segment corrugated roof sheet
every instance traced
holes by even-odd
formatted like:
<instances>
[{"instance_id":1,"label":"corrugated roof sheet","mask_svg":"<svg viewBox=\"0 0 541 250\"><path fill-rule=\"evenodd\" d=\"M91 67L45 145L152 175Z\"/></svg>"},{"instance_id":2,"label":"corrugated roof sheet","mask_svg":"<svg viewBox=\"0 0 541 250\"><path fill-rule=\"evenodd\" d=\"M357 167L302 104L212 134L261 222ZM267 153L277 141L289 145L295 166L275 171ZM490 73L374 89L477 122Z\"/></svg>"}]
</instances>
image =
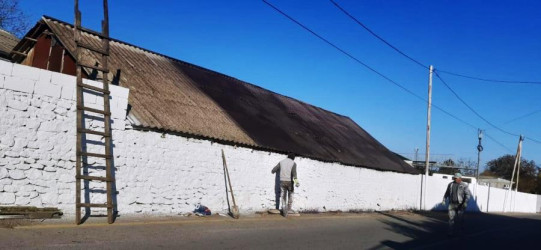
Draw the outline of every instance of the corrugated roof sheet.
<instances>
[{"instance_id":1,"label":"corrugated roof sheet","mask_svg":"<svg viewBox=\"0 0 541 250\"><path fill-rule=\"evenodd\" d=\"M300 155L317 159L382 170L412 173L418 172L405 163L376 140L349 118L270 91L222 74L113 39L110 44L111 48L109 63L109 68L120 85L130 89L129 102L132 114L145 127L179 132L224 141L284 152L294 152ZM43 20L69 52L74 52L73 25L45 16ZM83 36L84 42L100 47L98 36L85 32ZM89 53L85 63L97 63L97 55Z\"/></svg>"},{"instance_id":2,"label":"corrugated roof sheet","mask_svg":"<svg viewBox=\"0 0 541 250\"><path fill-rule=\"evenodd\" d=\"M7 58L7 57L11 51L19 41L19 39L12 34L2 29L0 29L0 57L2 57Z\"/></svg>"}]
</instances>

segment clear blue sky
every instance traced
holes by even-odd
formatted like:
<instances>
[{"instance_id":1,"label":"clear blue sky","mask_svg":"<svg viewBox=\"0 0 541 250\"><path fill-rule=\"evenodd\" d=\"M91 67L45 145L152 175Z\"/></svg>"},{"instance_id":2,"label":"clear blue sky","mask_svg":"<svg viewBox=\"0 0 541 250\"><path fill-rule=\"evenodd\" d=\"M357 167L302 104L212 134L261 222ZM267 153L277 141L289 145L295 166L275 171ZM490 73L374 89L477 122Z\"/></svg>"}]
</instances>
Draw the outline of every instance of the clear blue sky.
<instances>
[{"instance_id":1,"label":"clear blue sky","mask_svg":"<svg viewBox=\"0 0 541 250\"><path fill-rule=\"evenodd\" d=\"M425 154L426 104L371 72L285 18L261 1L124 1L109 1L111 36L121 40L226 74L350 117L391 150L412 157L415 148L419 148L420 156ZM377 33L402 50L425 64L432 64L438 69L482 77L509 80L541 81L541 1L502 0L498 1L365 1L335 0L343 7ZM423 97L427 96L428 72L404 58L370 35L326 0L308 1L268 0L273 4L364 62ZM448 84L468 103L491 122L507 130L541 140L541 111L512 123L507 121L541 109L541 85L488 83L441 74ZM456 159L476 159L477 131L437 110L432 111L432 152L440 155L447 154ZM501 133L477 117L453 96L438 79L434 79L433 103L474 125L487 131L489 135L505 145L508 150L485 137L482 162L516 151L518 138ZM73 0L49 1L26 0L21 3L22 9L36 22L43 13L67 21L73 22ZM101 17L101 6L93 0L81 0L84 26L97 30ZM541 163L541 145L527 140L524 144L523 157Z\"/></svg>"}]
</instances>

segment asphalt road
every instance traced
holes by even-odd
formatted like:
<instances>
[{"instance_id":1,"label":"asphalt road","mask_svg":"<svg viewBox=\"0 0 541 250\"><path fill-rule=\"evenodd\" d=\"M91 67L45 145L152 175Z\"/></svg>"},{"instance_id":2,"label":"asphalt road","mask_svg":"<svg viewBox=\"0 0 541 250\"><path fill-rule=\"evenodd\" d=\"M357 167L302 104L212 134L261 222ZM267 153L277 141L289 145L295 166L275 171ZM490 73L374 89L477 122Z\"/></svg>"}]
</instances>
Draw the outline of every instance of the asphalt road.
<instances>
[{"instance_id":1,"label":"asphalt road","mask_svg":"<svg viewBox=\"0 0 541 250\"><path fill-rule=\"evenodd\" d=\"M384 213L304 215L285 219L276 215L243 217L239 220L217 216L201 218L158 218L134 219L122 218L112 225L103 224L106 218L96 218L80 227L69 223L37 223L12 229L0 229L0 249L183 249L376 249L541 249L541 214L531 214L497 215L493 214L466 214L466 228L458 235L450 238L446 234L446 214L442 213L419 214L402 212Z\"/></svg>"}]
</instances>

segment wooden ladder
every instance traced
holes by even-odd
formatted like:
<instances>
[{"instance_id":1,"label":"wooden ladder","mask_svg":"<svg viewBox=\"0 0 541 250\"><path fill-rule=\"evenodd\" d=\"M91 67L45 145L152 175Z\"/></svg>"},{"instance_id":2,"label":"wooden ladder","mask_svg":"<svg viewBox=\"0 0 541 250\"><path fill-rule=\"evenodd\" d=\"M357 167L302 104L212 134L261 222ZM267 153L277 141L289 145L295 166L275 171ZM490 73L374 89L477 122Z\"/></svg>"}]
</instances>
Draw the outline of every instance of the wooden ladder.
<instances>
[{"instance_id":1,"label":"wooden ladder","mask_svg":"<svg viewBox=\"0 0 541 250\"><path fill-rule=\"evenodd\" d=\"M103 0L104 18L102 21L102 33L98 35L102 42L102 48L96 48L83 42L81 31L87 30L81 26L81 13L79 10L78 0L75 0L75 15L74 38L75 42L76 80L77 113L76 163L76 224L81 224L81 208L85 208L89 209L93 207L103 208L107 208L107 217L110 224L114 222L113 185L115 181L112 171L112 138L111 129L110 94L108 80L108 57L110 48L109 45L109 32L108 7L107 0ZM105 204L95 203L81 203L81 180L88 181L101 181L106 182L106 189L107 201ZM92 176L81 172L85 162L84 160L90 157L100 158L105 160L105 177L99 176ZM86 141L83 140L83 136L89 134L102 136L105 141L103 154L88 152L85 148ZM101 88L83 83L82 78L83 68L95 70L102 73L102 77L103 87ZM98 131L85 128L85 119L96 119L94 115L89 118L84 117L85 112L102 115L104 120L104 131ZM83 98L83 91L103 96L103 110L96 109L85 106ZM85 50L96 53L101 56L101 61L96 66L82 62L83 52Z\"/></svg>"}]
</instances>

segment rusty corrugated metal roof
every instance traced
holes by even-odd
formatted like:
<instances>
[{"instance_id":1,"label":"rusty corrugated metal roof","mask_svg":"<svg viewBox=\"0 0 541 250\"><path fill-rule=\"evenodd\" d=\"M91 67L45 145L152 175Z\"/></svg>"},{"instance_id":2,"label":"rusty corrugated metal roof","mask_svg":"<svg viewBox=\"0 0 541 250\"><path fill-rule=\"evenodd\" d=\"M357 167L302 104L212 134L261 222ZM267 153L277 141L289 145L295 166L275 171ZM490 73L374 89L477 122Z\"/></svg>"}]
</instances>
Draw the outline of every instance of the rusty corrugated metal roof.
<instances>
[{"instance_id":1,"label":"rusty corrugated metal roof","mask_svg":"<svg viewBox=\"0 0 541 250\"><path fill-rule=\"evenodd\" d=\"M131 114L140 122L140 126L182 133L282 152L293 152L311 158L382 170L412 173L418 172L405 163L376 140L349 118L270 91L225 75L114 39L110 43L111 49L109 63L109 69L113 74L119 85L130 89L129 103L131 107ZM48 17L43 17L43 21L72 55L74 50L73 25ZM100 48L98 37L90 32L84 32L83 41ZM97 55L89 53L85 60L92 64L98 62Z\"/></svg>"}]
</instances>

